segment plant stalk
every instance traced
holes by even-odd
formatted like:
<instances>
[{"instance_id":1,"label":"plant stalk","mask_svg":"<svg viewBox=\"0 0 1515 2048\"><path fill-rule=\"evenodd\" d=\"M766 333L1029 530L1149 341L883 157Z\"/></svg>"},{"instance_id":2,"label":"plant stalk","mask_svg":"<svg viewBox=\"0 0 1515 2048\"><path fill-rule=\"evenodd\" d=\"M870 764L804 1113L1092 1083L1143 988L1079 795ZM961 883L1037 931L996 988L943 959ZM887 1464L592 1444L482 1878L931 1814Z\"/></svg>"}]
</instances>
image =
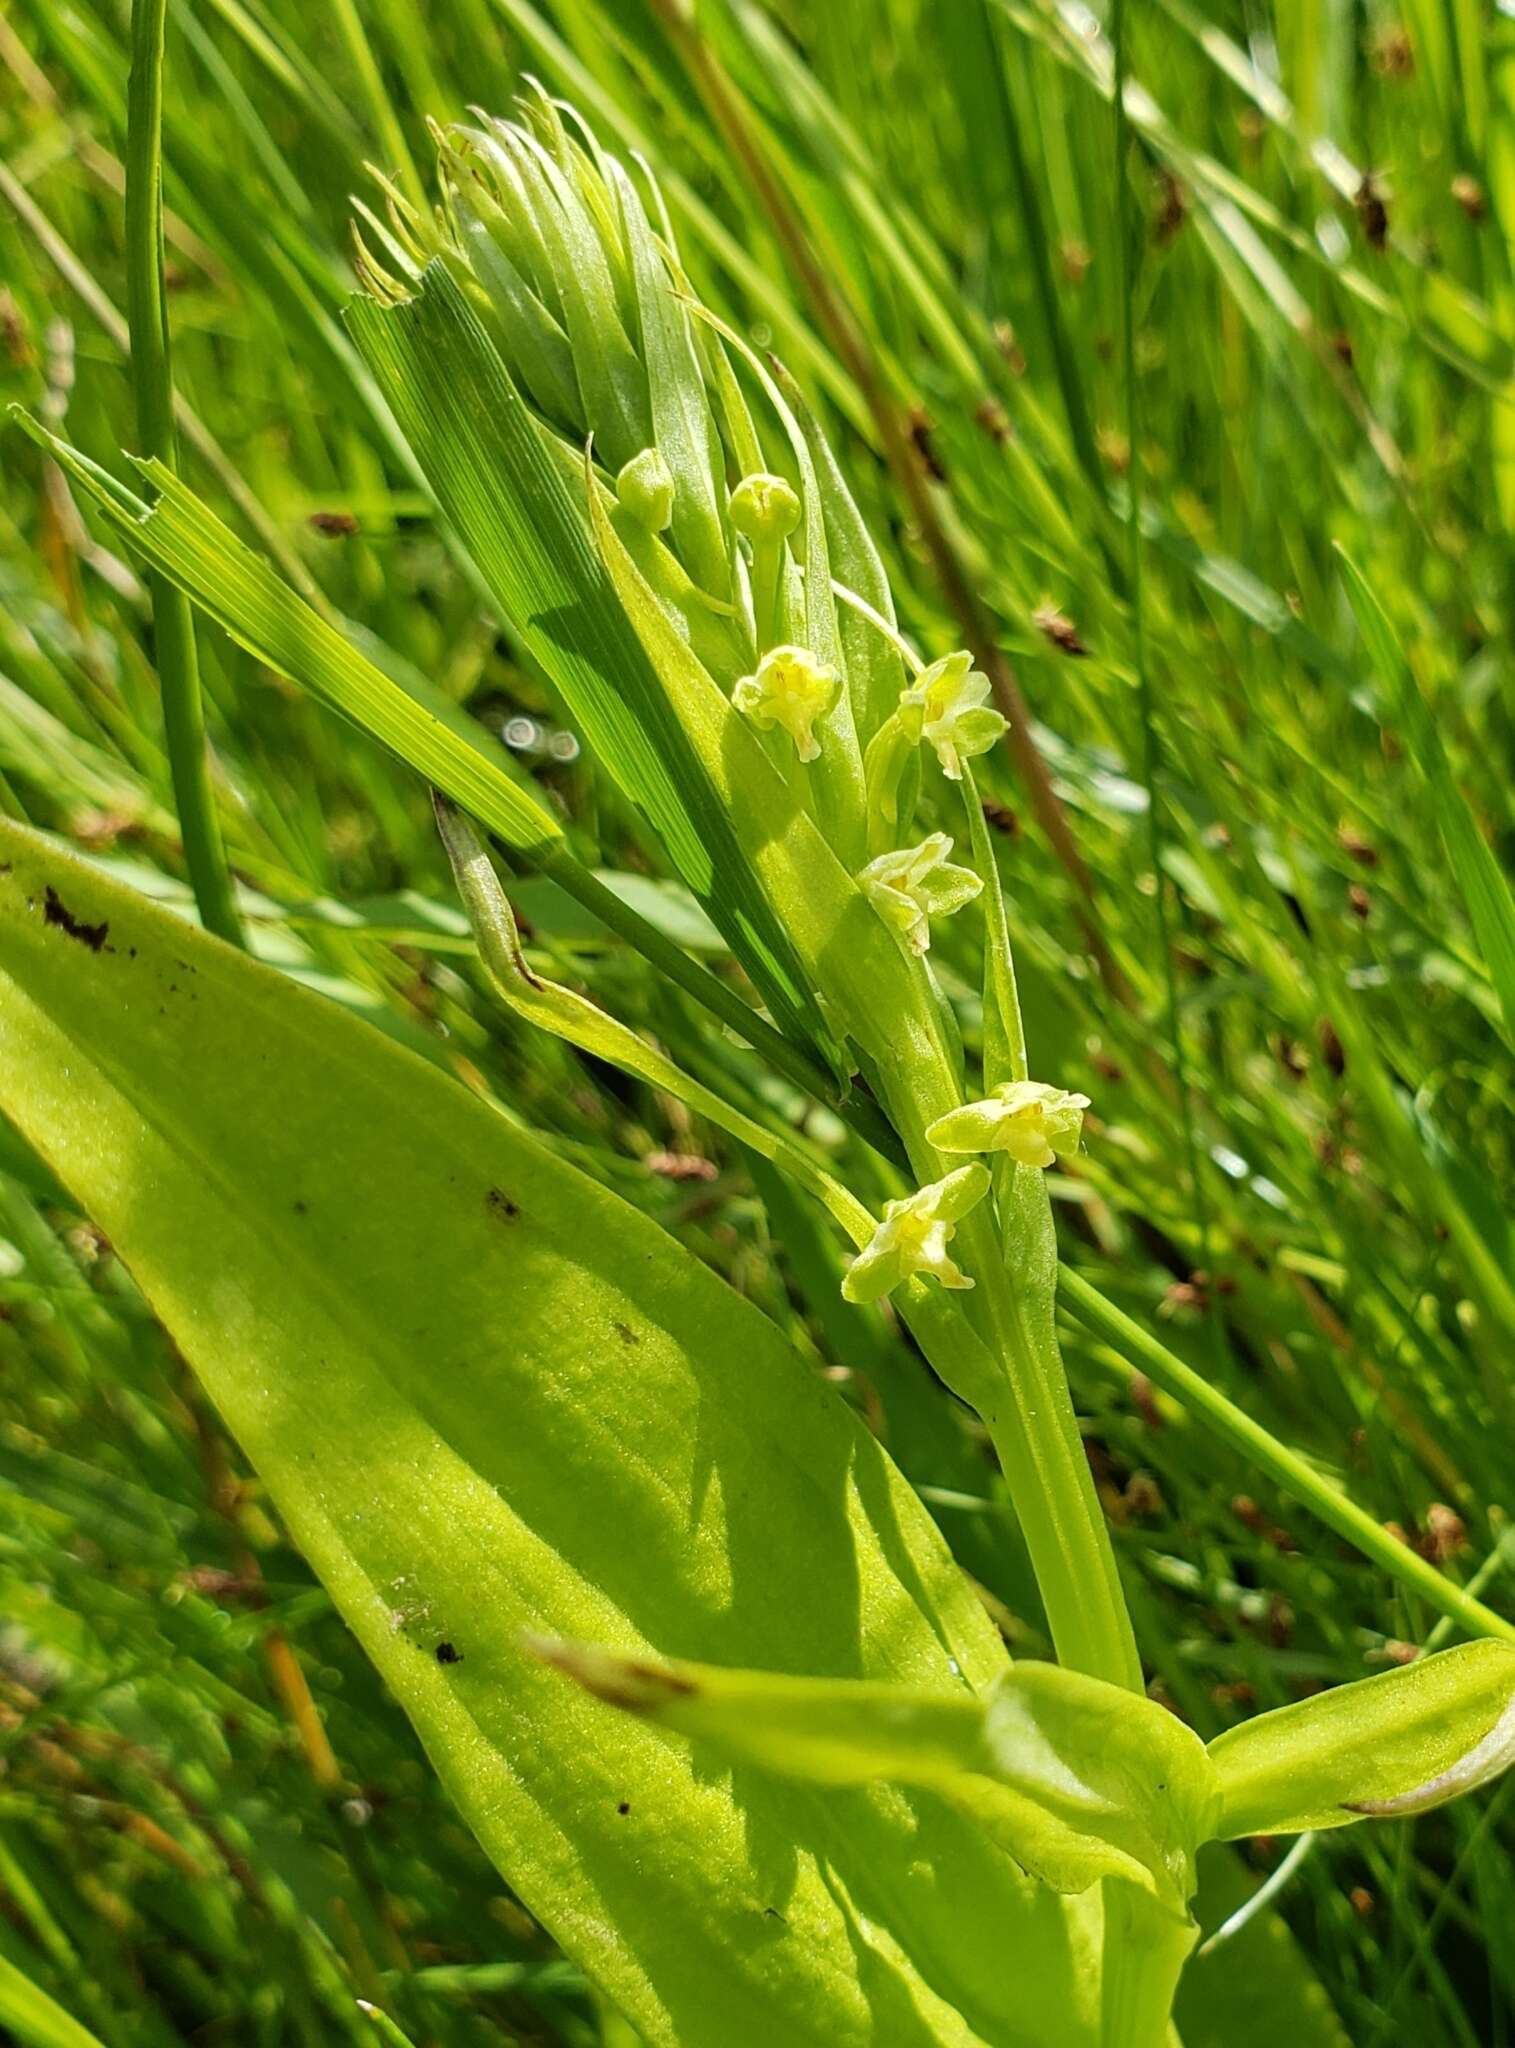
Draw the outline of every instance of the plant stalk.
<instances>
[{"instance_id":1,"label":"plant stalk","mask_svg":"<svg viewBox=\"0 0 1515 2048\"><path fill-rule=\"evenodd\" d=\"M1099 1503L1059 1352L1033 1339L987 1219L979 1234L990 1240L983 1258L976 1263L994 1350L1003 1368L992 1400L980 1410L1015 1501L1060 1664L1136 1692L1144 1690L1142 1667L1105 1517Z\"/></svg>"},{"instance_id":2,"label":"plant stalk","mask_svg":"<svg viewBox=\"0 0 1515 2048\"><path fill-rule=\"evenodd\" d=\"M141 452L176 467L177 448L163 257L161 166L162 86L166 0L133 0L125 194L125 234L130 352ZM239 946L243 941L212 788L192 611L188 597L151 569L147 574L169 765L188 873L201 920L206 929Z\"/></svg>"}]
</instances>

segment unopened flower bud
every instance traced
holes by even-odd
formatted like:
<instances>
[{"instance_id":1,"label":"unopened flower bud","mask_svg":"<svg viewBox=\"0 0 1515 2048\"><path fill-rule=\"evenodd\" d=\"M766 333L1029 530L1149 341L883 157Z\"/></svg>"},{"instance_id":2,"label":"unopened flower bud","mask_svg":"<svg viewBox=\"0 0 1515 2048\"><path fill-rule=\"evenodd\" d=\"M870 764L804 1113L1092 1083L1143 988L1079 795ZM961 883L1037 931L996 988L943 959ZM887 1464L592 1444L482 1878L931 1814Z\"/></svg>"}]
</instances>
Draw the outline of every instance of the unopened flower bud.
<instances>
[{"instance_id":1,"label":"unopened flower bud","mask_svg":"<svg viewBox=\"0 0 1515 2048\"><path fill-rule=\"evenodd\" d=\"M663 532L670 524L675 492L675 481L660 451L655 447L648 447L631 457L619 472L616 482L617 497L622 507L640 524L653 533Z\"/></svg>"},{"instance_id":2,"label":"unopened flower bud","mask_svg":"<svg viewBox=\"0 0 1515 2048\"><path fill-rule=\"evenodd\" d=\"M908 951L918 956L930 949L930 918L950 914L978 896L984 886L977 872L948 862L953 843L952 837L938 831L914 847L882 855L869 862L858 874L858 881L881 916L897 932Z\"/></svg>"},{"instance_id":3,"label":"unopened flower bud","mask_svg":"<svg viewBox=\"0 0 1515 2048\"><path fill-rule=\"evenodd\" d=\"M948 1153L1005 1151L1020 1164L1038 1168L1050 1167L1058 1157L1070 1157L1077 1153L1088 1096L1026 1079L1001 1085L990 1097L952 1110L932 1124L926 1133L928 1142Z\"/></svg>"},{"instance_id":4,"label":"unopened flower bud","mask_svg":"<svg viewBox=\"0 0 1515 2048\"><path fill-rule=\"evenodd\" d=\"M732 703L765 731L780 726L793 740L799 761L810 762L819 756L820 746L814 732L814 723L829 708L837 692L836 670L819 662L808 650L792 645L781 645L762 655L756 674L739 679L732 693Z\"/></svg>"},{"instance_id":5,"label":"unopened flower bud","mask_svg":"<svg viewBox=\"0 0 1515 2048\"><path fill-rule=\"evenodd\" d=\"M802 510L799 498L786 480L774 474L759 472L745 477L736 487L730 499L730 519L736 530L754 541L764 540L777 541L787 538L799 526Z\"/></svg>"},{"instance_id":6,"label":"unopened flower bud","mask_svg":"<svg viewBox=\"0 0 1515 2048\"><path fill-rule=\"evenodd\" d=\"M981 1200L991 1184L988 1170L978 1163L958 1169L903 1199L890 1201L868 1245L857 1254L842 1281L844 1298L857 1303L878 1300L918 1272L933 1275L944 1288L969 1290L976 1283L954 1263L946 1248L958 1222Z\"/></svg>"},{"instance_id":7,"label":"unopened flower bud","mask_svg":"<svg viewBox=\"0 0 1515 2048\"><path fill-rule=\"evenodd\" d=\"M927 668L901 695L899 716L911 740L923 739L934 748L947 779L961 781L964 762L991 749L1006 729L1006 721L986 703L991 691L988 677L972 667L972 655L964 649L947 655Z\"/></svg>"}]
</instances>

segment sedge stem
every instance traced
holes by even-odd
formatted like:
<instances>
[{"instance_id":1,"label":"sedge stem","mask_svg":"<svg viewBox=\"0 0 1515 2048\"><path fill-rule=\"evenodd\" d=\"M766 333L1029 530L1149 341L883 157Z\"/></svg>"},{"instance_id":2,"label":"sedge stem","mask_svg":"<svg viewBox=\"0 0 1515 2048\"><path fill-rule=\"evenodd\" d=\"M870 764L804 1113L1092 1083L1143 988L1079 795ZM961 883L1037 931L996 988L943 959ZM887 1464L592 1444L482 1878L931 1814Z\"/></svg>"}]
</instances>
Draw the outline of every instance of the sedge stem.
<instances>
[{"instance_id":1,"label":"sedge stem","mask_svg":"<svg viewBox=\"0 0 1515 2048\"><path fill-rule=\"evenodd\" d=\"M125 231L130 353L141 453L176 467L177 448L163 257L161 136L165 0L133 0L125 193ZM200 918L206 929L237 945L243 939L214 801L192 612L188 597L155 571L147 572L170 773L188 872Z\"/></svg>"}]
</instances>

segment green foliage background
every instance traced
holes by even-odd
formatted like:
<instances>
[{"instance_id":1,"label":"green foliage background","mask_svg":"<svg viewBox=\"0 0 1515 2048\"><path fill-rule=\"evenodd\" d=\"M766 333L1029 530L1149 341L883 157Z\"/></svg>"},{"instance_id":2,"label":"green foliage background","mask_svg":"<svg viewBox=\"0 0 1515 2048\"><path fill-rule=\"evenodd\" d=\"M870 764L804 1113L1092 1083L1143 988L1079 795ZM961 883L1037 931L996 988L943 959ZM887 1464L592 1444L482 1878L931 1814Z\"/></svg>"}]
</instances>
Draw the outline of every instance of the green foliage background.
<instances>
[{"instance_id":1,"label":"green foliage background","mask_svg":"<svg viewBox=\"0 0 1515 2048\"><path fill-rule=\"evenodd\" d=\"M1065 1258L1448 1573L1502 1607L1515 1281L1509 1213L1511 965L1478 936L1465 821L1508 870L1515 489L1515 29L1480 0L1130 7L1135 243L1121 260L1108 46L1091 14L1039 0L836 0L824 7L703 6L700 33L806 238L785 238L666 9L652 0L437 0L422 13L391 0L201 0L170 8L164 192L185 475L245 539L506 740L588 857L697 949L713 936L656 878L656 855L458 566L338 316L352 286L346 223L376 161L419 203L428 184L426 119L506 107L529 71L655 165L700 294L784 360L825 417L888 562L905 629L935 651L963 638L930 543L938 529L1012 663L1090 888L1069 874L1008 754L981 764L1010 898L1034 1070L1093 1097L1086 1156L1052 1183ZM622 2042L435 1789L404 1719L274 1521L123 1270L18 1143L0 1140L0 1953L110 2043L371 2040L358 1996L392 2007L418 2042ZM505 1020L478 988L421 781L204 627L199 634L225 830L255 951L427 1053L666 1225L787 1329L888 1443L1018 1651L1046 1645L1015 1522L977 1430L899 1341L842 1322L833 1252L772 1174L658 1095ZM1435 1621L1070 1321L1064 1344L1153 1688L1208 1737L1249 1711L1382 1667ZM0 805L186 906L141 582L35 449L0 442ZM124 344L125 8L16 0L0 21L0 385L107 466L137 438ZM1193 1972L1185 2041L1243 2038L1205 2016L1247 1943L1291 1997L1356 2041L1505 2042L1515 2010L1507 1795L1398 1829L1317 1840L1268 1916ZM696 1040L683 1004L548 882L517 892L552 969L686 1055ZM1338 543L1408 650L1408 682L1359 629ZM934 953L968 1038L978 1030L971 938L944 931ZM1140 638L1123 529L1133 398L1145 536ZM903 480L878 439L878 396L910 424ZM1234 1905L1240 1870L1218 1860L1206 1917ZM1306 2023L1256 2003L1259 2030Z\"/></svg>"}]
</instances>

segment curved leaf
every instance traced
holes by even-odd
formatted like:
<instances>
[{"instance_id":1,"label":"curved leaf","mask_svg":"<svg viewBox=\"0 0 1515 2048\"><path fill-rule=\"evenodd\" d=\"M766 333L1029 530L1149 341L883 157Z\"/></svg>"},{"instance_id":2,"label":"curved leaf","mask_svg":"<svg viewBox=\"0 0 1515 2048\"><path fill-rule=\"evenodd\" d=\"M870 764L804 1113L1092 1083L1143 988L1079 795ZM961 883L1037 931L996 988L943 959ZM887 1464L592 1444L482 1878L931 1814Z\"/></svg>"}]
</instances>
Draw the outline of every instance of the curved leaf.
<instances>
[{"instance_id":1,"label":"curved leaf","mask_svg":"<svg viewBox=\"0 0 1515 2048\"><path fill-rule=\"evenodd\" d=\"M651 1660L555 1639L541 1639L536 1652L598 1699L771 1771L821 1784L852 1787L881 1780L937 1790L999 1842L1015 1860L1056 1892L1077 1893L1106 1877L1120 1878L1148 1892L1180 1920L1194 1886L1194 1855L1212 1827L1217 1804L1209 1760L1198 1737L1163 1707L1117 1686L1047 1664L1021 1663L982 1697L967 1688L805 1677Z\"/></svg>"},{"instance_id":2,"label":"curved leaf","mask_svg":"<svg viewBox=\"0 0 1515 2048\"><path fill-rule=\"evenodd\" d=\"M1465 1645L1262 1715L1228 1731L1209 1745L1223 1800L1222 1832L1228 1839L1254 1833L1289 1833L1341 1826L1361 1818L1419 1813L1490 1781L1515 1761L1515 1645L1486 1641Z\"/></svg>"}]
</instances>

